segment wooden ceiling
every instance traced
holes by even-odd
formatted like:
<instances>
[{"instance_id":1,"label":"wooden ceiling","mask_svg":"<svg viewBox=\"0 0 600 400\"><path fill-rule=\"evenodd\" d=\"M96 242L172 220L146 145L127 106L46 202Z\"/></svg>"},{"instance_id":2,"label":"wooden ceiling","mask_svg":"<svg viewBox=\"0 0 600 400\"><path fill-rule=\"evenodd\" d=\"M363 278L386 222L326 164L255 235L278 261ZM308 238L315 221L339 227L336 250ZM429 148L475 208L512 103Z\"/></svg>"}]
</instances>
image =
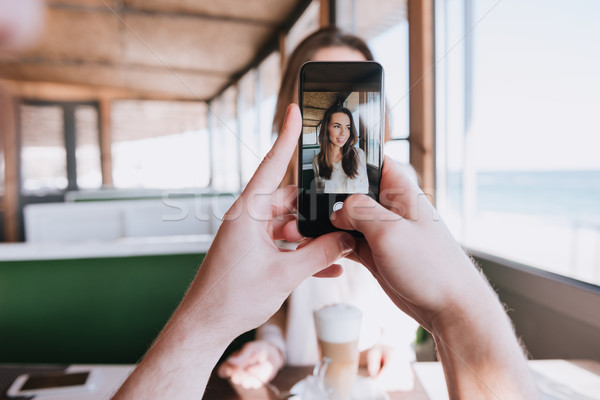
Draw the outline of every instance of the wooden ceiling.
<instances>
[{"instance_id":1,"label":"wooden ceiling","mask_svg":"<svg viewBox=\"0 0 600 400\"><path fill-rule=\"evenodd\" d=\"M303 100L303 127L315 127L321 124L323 118L326 111L337 103L343 103L343 105L352 111L354 111L358 105L358 92L305 92Z\"/></svg>"},{"instance_id":2,"label":"wooden ceiling","mask_svg":"<svg viewBox=\"0 0 600 400\"><path fill-rule=\"evenodd\" d=\"M330 92L304 92L303 122L303 126L317 127L321 123L324 114L327 109L334 105L341 96L336 93Z\"/></svg>"},{"instance_id":3,"label":"wooden ceiling","mask_svg":"<svg viewBox=\"0 0 600 400\"><path fill-rule=\"evenodd\" d=\"M65 83L123 90L138 97L208 100L236 79L270 49L277 44L279 32L289 26L309 4L309 0L46 0L47 10L44 31L35 47L21 53L0 57L0 78L18 81Z\"/></svg>"}]
</instances>

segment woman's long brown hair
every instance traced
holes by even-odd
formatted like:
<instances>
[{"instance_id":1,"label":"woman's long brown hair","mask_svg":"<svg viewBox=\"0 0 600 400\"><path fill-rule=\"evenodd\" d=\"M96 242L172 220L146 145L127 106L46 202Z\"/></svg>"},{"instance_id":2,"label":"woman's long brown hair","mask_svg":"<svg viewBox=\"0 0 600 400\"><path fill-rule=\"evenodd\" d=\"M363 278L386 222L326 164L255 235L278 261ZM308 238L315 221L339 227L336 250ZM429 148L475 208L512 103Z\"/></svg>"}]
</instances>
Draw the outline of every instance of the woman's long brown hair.
<instances>
[{"instance_id":1,"label":"woman's long brown hair","mask_svg":"<svg viewBox=\"0 0 600 400\"><path fill-rule=\"evenodd\" d=\"M350 118L350 134L348 139L342 148L342 167L345 173L349 178L353 179L357 174L359 159L358 154L354 146L357 141L357 134L352 114L347 108L339 106L333 106L326 111L323 118L319 135L319 144L321 149L317 156L317 160L319 168L319 176L327 180L331 179L331 175L333 170L332 154L332 148L329 136L329 127L332 115L336 113L344 113Z\"/></svg>"},{"instance_id":2,"label":"woman's long brown hair","mask_svg":"<svg viewBox=\"0 0 600 400\"><path fill-rule=\"evenodd\" d=\"M359 51L364 55L366 60L374 60L373 56L366 42L357 36L345 33L339 29L334 27L323 28L310 35L301 42L292 53L287 62L282 78L277 101L273 123L273 128L275 132L280 132L283 124L286 110L289 104L297 100L298 75L300 68L304 63L313 59L315 53L322 48L331 47L346 47ZM296 184L297 178L297 155L295 152L288 166L282 185Z\"/></svg>"}]
</instances>

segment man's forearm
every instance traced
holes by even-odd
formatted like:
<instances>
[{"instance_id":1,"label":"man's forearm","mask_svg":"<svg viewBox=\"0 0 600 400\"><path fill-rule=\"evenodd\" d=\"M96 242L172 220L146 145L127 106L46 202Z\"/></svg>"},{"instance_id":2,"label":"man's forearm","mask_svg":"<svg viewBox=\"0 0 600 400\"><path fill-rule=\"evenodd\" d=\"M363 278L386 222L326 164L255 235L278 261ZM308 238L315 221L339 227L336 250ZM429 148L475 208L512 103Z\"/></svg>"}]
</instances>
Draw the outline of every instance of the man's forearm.
<instances>
[{"instance_id":1,"label":"man's forearm","mask_svg":"<svg viewBox=\"0 0 600 400\"><path fill-rule=\"evenodd\" d=\"M449 310L437 318L433 330L439 357L442 362L451 399L538 399L538 394L526 364L526 359L513 331L512 326L502 306L486 284L481 283L479 289L470 293L474 295L469 299L467 308L458 307L454 310Z\"/></svg>"},{"instance_id":2,"label":"man's forearm","mask_svg":"<svg viewBox=\"0 0 600 400\"><path fill-rule=\"evenodd\" d=\"M197 313L186 313L185 308L180 307L163 330L143 359L112 400L135 399L160 399L173 398L182 399L201 398L213 368L228 345L231 341L229 335L221 330L212 328L210 319L204 319Z\"/></svg>"}]
</instances>

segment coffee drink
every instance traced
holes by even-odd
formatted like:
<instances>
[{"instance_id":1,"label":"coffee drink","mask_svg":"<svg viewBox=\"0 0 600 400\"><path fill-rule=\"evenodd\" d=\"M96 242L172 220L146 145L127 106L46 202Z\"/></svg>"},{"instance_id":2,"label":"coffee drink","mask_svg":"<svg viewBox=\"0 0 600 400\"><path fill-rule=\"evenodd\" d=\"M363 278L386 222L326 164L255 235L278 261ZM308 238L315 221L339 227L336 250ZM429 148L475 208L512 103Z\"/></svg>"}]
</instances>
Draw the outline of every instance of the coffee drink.
<instances>
[{"instance_id":1,"label":"coffee drink","mask_svg":"<svg viewBox=\"0 0 600 400\"><path fill-rule=\"evenodd\" d=\"M359 355L358 344L362 314L360 310L353 306L345 304L334 304L314 311L315 323L321 358L327 357L330 361L325 374L325 384L333 390L338 400L350 400L353 383L357 372Z\"/></svg>"}]
</instances>

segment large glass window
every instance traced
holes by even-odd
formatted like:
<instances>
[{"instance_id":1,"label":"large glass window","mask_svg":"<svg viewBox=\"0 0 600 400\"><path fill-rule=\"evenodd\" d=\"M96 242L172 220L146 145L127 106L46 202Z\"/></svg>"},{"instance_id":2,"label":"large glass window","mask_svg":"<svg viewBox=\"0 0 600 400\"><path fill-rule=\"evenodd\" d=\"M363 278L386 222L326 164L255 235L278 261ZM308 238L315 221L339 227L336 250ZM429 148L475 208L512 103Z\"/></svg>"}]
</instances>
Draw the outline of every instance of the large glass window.
<instances>
[{"instance_id":1,"label":"large glass window","mask_svg":"<svg viewBox=\"0 0 600 400\"><path fill-rule=\"evenodd\" d=\"M200 102L150 101L121 100L112 102L111 122L113 179L116 188L194 188L208 186L210 176L209 140L206 119L206 105Z\"/></svg>"},{"instance_id":2,"label":"large glass window","mask_svg":"<svg viewBox=\"0 0 600 400\"><path fill-rule=\"evenodd\" d=\"M437 108L438 198L442 214L467 246L588 282L600 284L600 122L597 114L600 107L600 57L600 24L600 2L589 0L560 1L549 0L447 0L438 2L437 15Z\"/></svg>"}]
</instances>

